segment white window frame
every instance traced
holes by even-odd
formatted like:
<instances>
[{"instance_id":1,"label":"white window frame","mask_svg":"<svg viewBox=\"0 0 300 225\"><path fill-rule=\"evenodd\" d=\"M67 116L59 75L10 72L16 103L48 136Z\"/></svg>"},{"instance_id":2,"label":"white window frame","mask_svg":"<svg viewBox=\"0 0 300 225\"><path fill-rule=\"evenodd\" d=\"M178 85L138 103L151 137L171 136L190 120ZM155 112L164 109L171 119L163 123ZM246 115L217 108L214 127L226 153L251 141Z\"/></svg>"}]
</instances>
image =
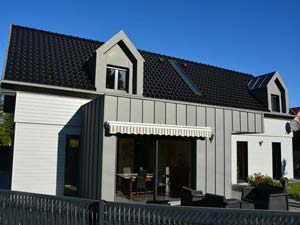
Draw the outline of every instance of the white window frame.
<instances>
[{"instance_id":1,"label":"white window frame","mask_svg":"<svg viewBox=\"0 0 300 225\"><path fill-rule=\"evenodd\" d=\"M112 66L107 66L107 68L115 70L114 79L114 89L107 88L105 89L112 90L113 90L121 92L129 93L129 73L129 69L125 68L116 67ZM127 78L128 80L125 82L127 82L126 86L127 84L127 90L119 90L118 87L118 81L119 71L125 71L127 74ZM107 69L106 71L106 79L107 77Z\"/></svg>"}]
</instances>

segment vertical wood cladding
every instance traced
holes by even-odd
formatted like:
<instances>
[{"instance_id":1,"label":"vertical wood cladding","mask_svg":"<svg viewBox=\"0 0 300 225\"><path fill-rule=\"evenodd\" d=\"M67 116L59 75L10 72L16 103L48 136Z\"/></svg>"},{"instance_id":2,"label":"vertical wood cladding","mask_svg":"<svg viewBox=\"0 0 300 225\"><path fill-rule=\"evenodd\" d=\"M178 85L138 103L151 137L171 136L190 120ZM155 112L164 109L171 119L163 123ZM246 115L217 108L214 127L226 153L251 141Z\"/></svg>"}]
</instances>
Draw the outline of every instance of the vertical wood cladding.
<instances>
[{"instance_id":1,"label":"vertical wood cladding","mask_svg":"<svg viewBox=\"0 0 300 225\"><path fill-rule=\"evenodd\" d=\"M206 192L219 194L227 197L231 197L231 134L242 132L254 132L259 133L263 132L263 113L259 112L243 110L184 103L180 102L171 102L156 100L108 95L106 95L82 107L82 135L81 174L81 185L80 192L83 197L110 200L114 200L115 178L115 170L117 143L117 136L105 136L103 127L104 123L109 120L132 122L153 123L163 124L207 126L212 128L214 135L212 139L198 139L196 142L196 156L197 160L196 167L196 184L197 188Z\"/></svg>"},{"instance_id":2,"label":"vertical wood cladding","mask_svg":"<svg viewBox=\"0 0 300 225\"><path fill-rule=\"evenodd\" d=\"M100 97L89 103L88 103L81 108L82 113L81 136L80 152L79 161L79 194L81 197L95 199L100 199L101 194L102 164L102 143L103 137L103 111L104 97Z\"/></svg>"}]
</instances>

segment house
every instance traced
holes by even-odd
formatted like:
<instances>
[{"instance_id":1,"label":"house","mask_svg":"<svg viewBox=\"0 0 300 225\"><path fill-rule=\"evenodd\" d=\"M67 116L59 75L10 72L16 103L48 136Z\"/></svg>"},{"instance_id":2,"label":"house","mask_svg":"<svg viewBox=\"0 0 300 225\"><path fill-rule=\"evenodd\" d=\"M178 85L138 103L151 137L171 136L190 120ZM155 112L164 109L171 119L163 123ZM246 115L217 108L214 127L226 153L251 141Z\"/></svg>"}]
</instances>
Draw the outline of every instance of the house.
<instances>
[{"instance_id":1,"label":"house","mask_svg":"<svg viewBox=\"0 0 300 225\"><path fill-rule=\"evenodd\" d=\"M260 76L258 76L248 83L248 86L253 95L267 106L268 110L272 115L270 119L265 112L264 121L264 132L261 134L238 134L232 136L232 182L235 183L243 182L249 174L258 173L258 172L272 176L277 179L279 179L284 176L289 178L293 178L293 154L291 153L292 145L292 139L293 135L292 131L288 129L289 121L292 119L284 119L278 115L289 113L288 104L288 90L278 72L275 72Z\"/></svg>"},{"instance_id":2,"label":"house","mask_svg":"<svg viewBox=\"0 0 300 225\"><path fill-rule=\"evenodd\" d=\"M286 125L292 118L288 113L288 90L279 73L274 72L260 76L255 76L186 60L144 51L137 49L122 30L106 42L102 42L12 25L10 31L8 47L1 85L5 98L5 111L14 113L15 126L12 183L13 190L59 195L77 194L81 197L117 201L136 200L141 192L137 188L146 188L146 199L175 199L179 197L182 185L197 189L230 197L232 190L232 184L245 181L246 177L256 171L278 178L282 176L293 178L292 133L287 132ZM281 169L284 160L284 175Z\"/></svg>"},{"instance_id":3,"label":"house","mask_svg":"<svg viewBox=\"0 0 300 225\"><path fill-rule=\"evenodd\" d=\"M300 131L298 130L296 131L294 131L293 144L293 150L294 168L294 176L297 180L298 179L300 178ZM295 116L299 113L300 109L300 107L293 107L295 108L290 108L290 114L294 116Z\"/></svg>"}]
</instances>

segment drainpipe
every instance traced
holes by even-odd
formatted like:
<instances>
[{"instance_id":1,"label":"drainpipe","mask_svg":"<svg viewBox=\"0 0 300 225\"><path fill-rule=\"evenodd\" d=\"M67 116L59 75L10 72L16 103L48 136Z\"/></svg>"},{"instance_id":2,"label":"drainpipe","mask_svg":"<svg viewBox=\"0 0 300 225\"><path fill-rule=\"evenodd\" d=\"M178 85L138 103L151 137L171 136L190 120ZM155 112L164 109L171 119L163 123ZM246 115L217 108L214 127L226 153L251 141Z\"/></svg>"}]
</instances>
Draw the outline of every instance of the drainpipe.
<instances>
[{"instance_id":1,"label":"drainpipe","mask_svg":"<svg viewBox=\"0 0 300 225\"><path fill-rule=\"evenodd\" d=\"M155 144L154 161L154 183L153 181L154 188L153 186L154 194L154 201L157 201L158 189L157 191L158 183L158 138L155 139Z\"/></svg>"}]
</instances>

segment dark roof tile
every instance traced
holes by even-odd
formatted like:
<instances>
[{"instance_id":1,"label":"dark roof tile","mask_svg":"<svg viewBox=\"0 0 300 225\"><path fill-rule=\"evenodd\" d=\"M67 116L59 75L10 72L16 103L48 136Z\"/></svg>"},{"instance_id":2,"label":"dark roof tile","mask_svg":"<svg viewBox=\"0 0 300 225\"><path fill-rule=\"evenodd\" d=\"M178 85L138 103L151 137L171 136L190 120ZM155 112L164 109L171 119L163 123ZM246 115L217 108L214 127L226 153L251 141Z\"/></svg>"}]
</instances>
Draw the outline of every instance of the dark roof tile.
<instances>
[{"instance_id":1,"label":"dark roof tile","mask_svg":"<svg viewBox=\"0 0 300 225\"><path fill-rule=\"evenodd\" d=\"M13 25L12 27L10 44L8 52L5 79L10 80L82 89L91 90L95 90L95 86L86 69L85 64L95 53L96 49L100 47L104 42L101 42L44 31ZM261 104L250 92L247 85L254 77L251 75L224 69L212 66L172 57L139 50L145 60L144 69L144 91L143 95L147 97L199 103L238 108L242 108L265 111L266 107ZM201 95L194 94L170 64L168 59L175 60L192 81L201 91Z\"/></svg>"}]
</instances>

